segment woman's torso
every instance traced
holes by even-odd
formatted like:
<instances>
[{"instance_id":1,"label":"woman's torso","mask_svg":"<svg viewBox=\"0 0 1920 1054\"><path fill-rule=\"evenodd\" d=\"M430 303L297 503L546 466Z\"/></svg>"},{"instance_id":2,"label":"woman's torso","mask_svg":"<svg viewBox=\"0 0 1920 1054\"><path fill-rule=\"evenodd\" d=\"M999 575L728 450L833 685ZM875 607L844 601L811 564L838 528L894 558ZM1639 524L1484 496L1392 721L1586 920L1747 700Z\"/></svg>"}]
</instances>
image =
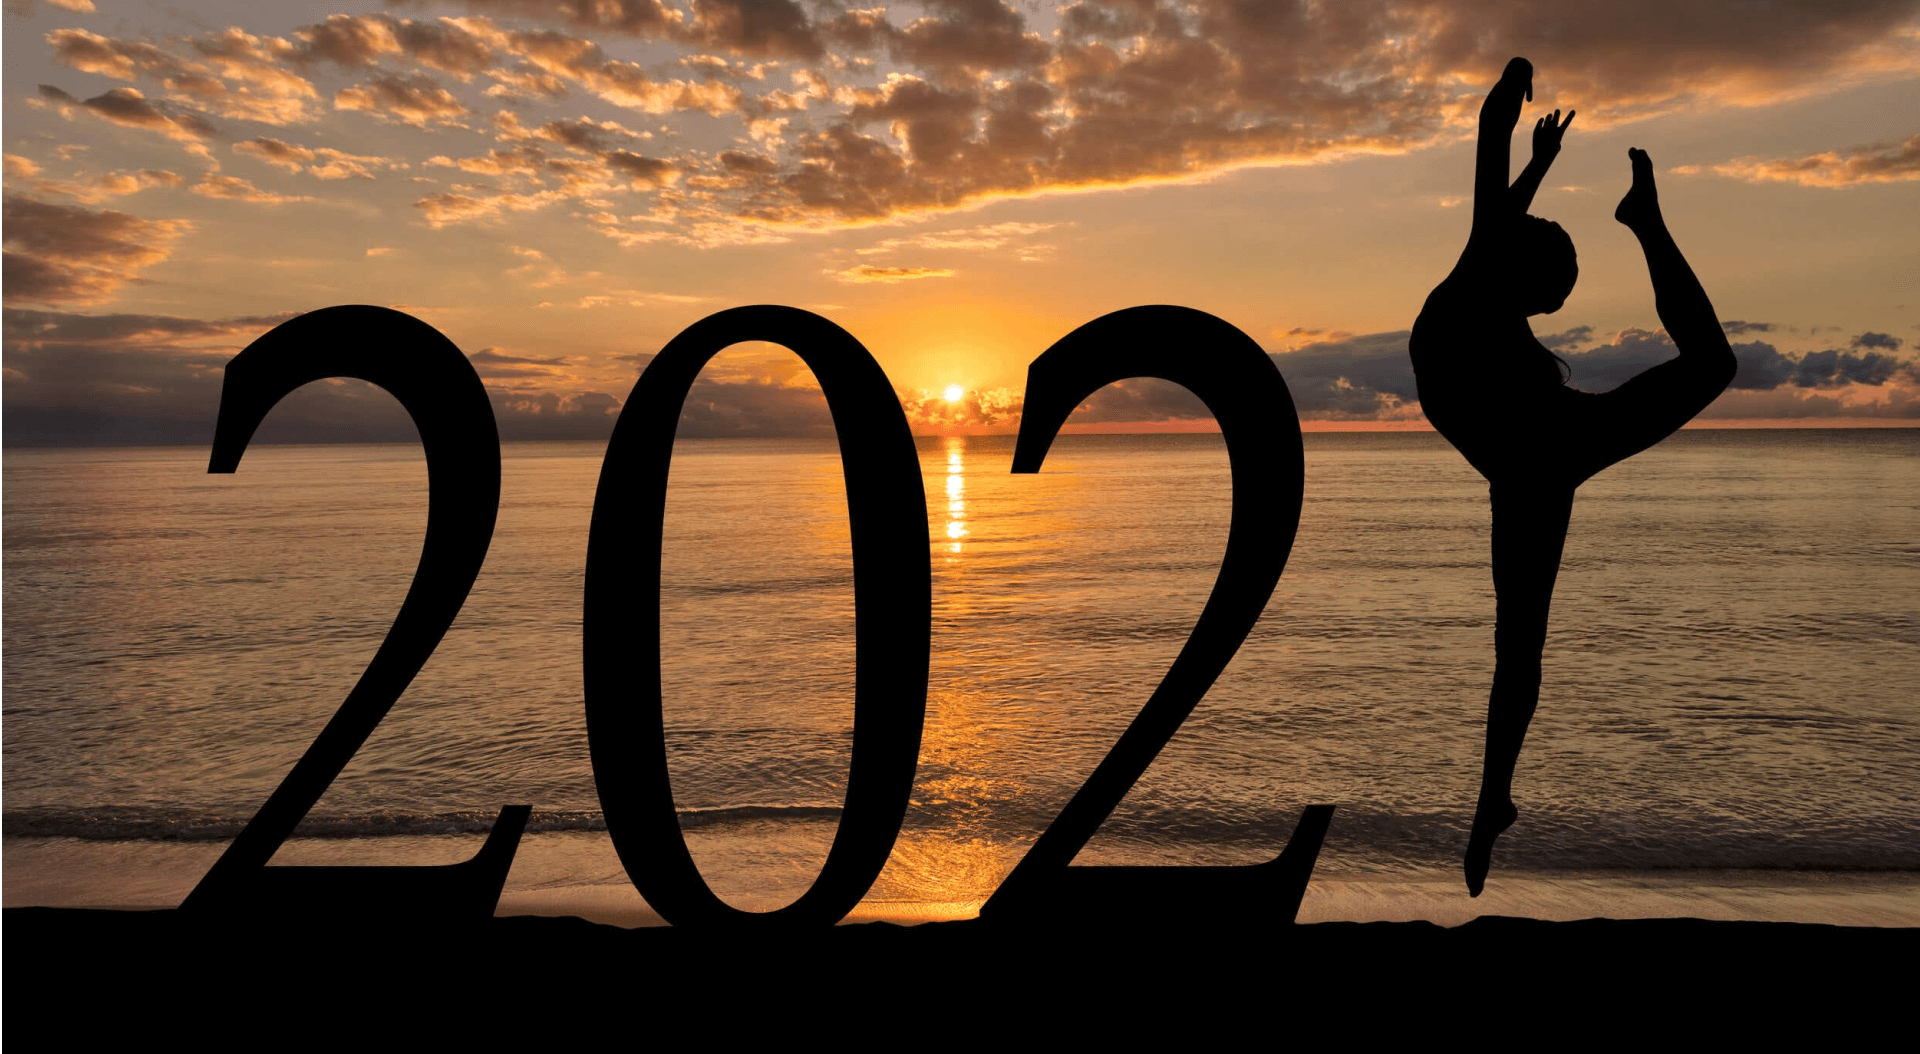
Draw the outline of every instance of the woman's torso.
<instances>
[{"instance_id":1,"label":"woman's torso","mask_svg":"<svg viewBox=\"0 0 1920 1054\"><path fill-rule=\"evenodd\" d=\"M1566 404L1580 394L1564 384L1558 360L1535 338L1523 317L1502 317L1453 287L1451 278L1430 295L1410 334L1409 348L1423 411L1429 420L1491 483L1543 481L1555 463L1550 425L1566 411Z\"/></svg>"}]
</instances>

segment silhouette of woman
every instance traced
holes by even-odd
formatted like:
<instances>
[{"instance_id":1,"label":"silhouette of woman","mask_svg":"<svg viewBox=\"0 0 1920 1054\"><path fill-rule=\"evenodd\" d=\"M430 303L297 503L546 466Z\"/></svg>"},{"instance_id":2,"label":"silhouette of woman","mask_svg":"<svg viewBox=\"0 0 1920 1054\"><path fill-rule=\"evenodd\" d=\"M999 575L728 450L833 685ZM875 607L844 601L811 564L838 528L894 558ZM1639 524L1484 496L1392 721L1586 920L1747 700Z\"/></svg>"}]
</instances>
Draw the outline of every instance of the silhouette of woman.
<instances>
[{"instance_id":1,"label":"silhouette of woman","mask_svg":"<svg viewBox=\"0 0 1920 1054\"><path fill-rule=\"evenodd\" d=\"M1509 188L1509 143L1524 99L1532 100L1530 63L1514 58L1481 107L1470 240L1452 271L1430 294L1410 334L1410 350L1422 405L1429 420L1488 481L1492 514L1492 561L1496 600L1496 668L1489 702L1482 780L1465 862L1467 884L1474 897L1482 892L1495 839L1517 819L1510 786L1521 745L1538 701L1549 608L1577 486L1603 469L1656 444L1706 407L1731 381L1736 367L1732 351L1707 296L1666 228L1660 211L1650 159L1643 150L1629 149L1633 183L1614 215L1636 235L1645 253L1659 317L1680 354L1601 395L1566 387L1557 358L1534 337L1526 318L1559 310L1578 276L1574 245L1559 225L1527 214L1529 206L1574 116L1545 115L1535 125L1533 158Z\"/></svg>"}]
</instances>

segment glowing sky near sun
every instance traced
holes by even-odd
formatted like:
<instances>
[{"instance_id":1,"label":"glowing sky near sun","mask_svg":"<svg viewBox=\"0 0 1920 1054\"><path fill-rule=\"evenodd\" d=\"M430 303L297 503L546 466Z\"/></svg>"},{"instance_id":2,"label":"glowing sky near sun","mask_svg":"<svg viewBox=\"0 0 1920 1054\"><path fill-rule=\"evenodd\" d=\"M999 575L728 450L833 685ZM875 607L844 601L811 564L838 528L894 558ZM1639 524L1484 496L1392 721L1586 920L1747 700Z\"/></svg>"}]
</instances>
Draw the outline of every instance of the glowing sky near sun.
<instances>
[{"instance_id":1,"label":"glowing sky near sun","mask_svg":"<svg viewBox=\"0 0 1920 1054\"><path fill-rule=\"evenodd\" d=\"M827 314L876 353L920 432L1010 431L1027 362L1078 323L1132 303L1180 303L1222 315L1273 351L1310 426L1419 426L1404 331L1465 240L1473 111L1507 57L1524 53L1538 68L1535 112L1577 106L1581 115L1534 209L1566 225L1581 252L1581 281L1563 311L1534 325L1589 387L1606 387L1668 353L1634 243L1610 218L1633 144L1653 153L1670 222L1742 350L1742 375L1707 420L1898 421L1920 418L1920 248L1920 3L1743 7L1736 33L1707 4L1646 0L1600 5L1445 5L1389 0L1332 5L1185 0L941 0L865 7L822 0L491 0L397 3L10 1L5 6L5 414L7 442L197 441L211 416L224 359L287 314L343 302L393 305L428 320L466 350L491 389L505 436L603 436L648 354L702 314L741 303L787 303ZM790 354L747 347L711 367L681 428L689 434L792 434L826 427L812 379ZM1205 427L1197 402L1163 385L1134 383L1099 393L1075 425L1111 429ZM392 419L392 408L349 388L284 413L295 438Z\"/></svg>"}]
</instances>

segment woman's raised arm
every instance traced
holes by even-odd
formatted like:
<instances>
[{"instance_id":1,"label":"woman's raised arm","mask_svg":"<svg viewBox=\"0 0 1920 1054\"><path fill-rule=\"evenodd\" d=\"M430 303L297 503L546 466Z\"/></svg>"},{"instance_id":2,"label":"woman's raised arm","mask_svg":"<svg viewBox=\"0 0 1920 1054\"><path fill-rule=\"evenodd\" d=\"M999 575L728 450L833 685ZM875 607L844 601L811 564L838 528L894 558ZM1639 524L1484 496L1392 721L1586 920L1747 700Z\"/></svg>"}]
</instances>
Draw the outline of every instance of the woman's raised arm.
<instances>
[{"instance_id":1,"label":"woman's raised arm","mask_svg":"<svg viewBox=\"0 0 1920 1054\"><path fill-rule=\"evenodd\" d=\"M1517 57L1509 62L1500 79L1489 93L1481 109L1476 160L1472 230L1468 245L1468 252L1503 239L1517 215L1512 212L1509 193L1510 145L1513 130L1519 119L1523 101L1532 98L1532 66L1526 59Z\"/></svg>"}]
</instances>

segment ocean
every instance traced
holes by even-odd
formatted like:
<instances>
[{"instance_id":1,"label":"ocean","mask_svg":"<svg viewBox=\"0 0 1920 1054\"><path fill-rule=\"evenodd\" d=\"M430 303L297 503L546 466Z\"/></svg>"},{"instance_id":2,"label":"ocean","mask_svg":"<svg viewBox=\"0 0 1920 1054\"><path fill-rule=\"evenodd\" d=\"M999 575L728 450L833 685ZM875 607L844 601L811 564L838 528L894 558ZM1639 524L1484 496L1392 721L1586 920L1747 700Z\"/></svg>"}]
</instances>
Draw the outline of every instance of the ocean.
<instances>
[{"instance_id":1,"label":"ocean","mask_svg":"<svg viewBox=\"0 0 1920 1054\"><path fill-rule=\"evenodd\" d=\"M1302 919L1670 914L1920 926L1920 430L1687 431L1591 480L1579 494L1553 611L1541 703L1514 784L1520 819L1497 848L1487 897L1470 901L1459 878L1493 662L1486 486L1440 437L1421 433L1309 434L1301 530L1273 601L1222 677L1080 857L1086 863L1235 864L1272 858L1306 805L1337 806ZM206 475L204 448L5 451L2 776L5 904L173 906L285 774L353 684L405 596L425 527L426 469L417 446L255 446L233 476ZM1011 436L919 439L932 542L933 650L923 747L906 825L861 917L948 918L972 914L1110 747L1180 649L1217 574L1229 518L1227 456L1218 435L1062 436L1038 476L1010 475ZM681 440L672 469L661 603L673 793L695 858L717 893L750 910L785 904L810 884L837 825L852 721L853 592L840 461L833 441ZM502 804L536 807L501 908L646 922L598 812L582 707L580 636L587 529L604 443L524 443L504 447L503 502L491 552L464 609L426 668L275 859L287 863L446 863L470 855Z\"/></svg>"}]
</instances>

